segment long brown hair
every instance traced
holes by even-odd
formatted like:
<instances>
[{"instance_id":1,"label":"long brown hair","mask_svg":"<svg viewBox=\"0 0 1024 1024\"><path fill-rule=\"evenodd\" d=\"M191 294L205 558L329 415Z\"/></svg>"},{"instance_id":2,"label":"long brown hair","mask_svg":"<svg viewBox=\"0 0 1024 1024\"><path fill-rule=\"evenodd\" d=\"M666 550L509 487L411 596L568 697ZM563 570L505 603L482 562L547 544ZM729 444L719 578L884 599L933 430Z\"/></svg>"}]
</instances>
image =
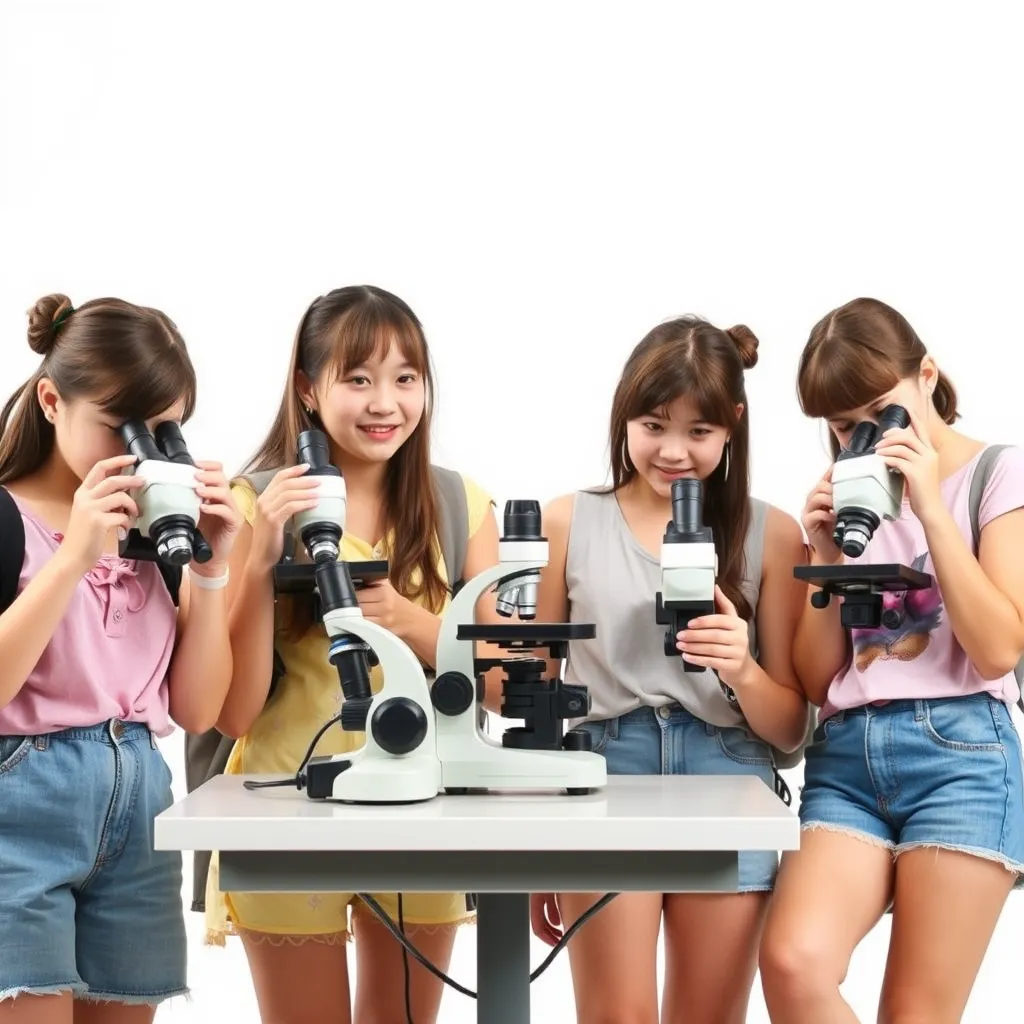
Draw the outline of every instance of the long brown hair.
<instances>
[{"instance_id":1,"label":"long brown hair","mask_svg":"<svg viewBox=\"0 0 1024 1024\"><path fill-rule=\"evenodd\" d=\"M246 472L280 468L295 464L297 437L303 430L323 428L318 416L306 412L296 385L299 370L311 381L317 381L324 372L341 377L393 342L423 379L426 395L423 415L413 432L388 463L385 478L384 509L385 534L390 533L389 576L394 588L409 599L422 598L430 609L439 612L449 592L436 566L439 511L433 485L429 450L434 388L427 341L420 321L405 301L380 288L368 285L339 288L315 300L305 313L296 332L284 395L271 429L247 467ZM305 624L298 606L291 627L300 633ZM419 569L422 583L414 587L411 576Z\"/></svg>"},{"instance_id":2,"label":"long brown hair","mask_svg":"<svg viewBox=\"0 0 1024 1024\"><path fill-rule=\"evenodd\" d=\"M749 619L753 611L741 588L745 572L744 544L750 523L749 480L749 412L743 371L756 365L758 341L748 327L741 325L723 331L697 316L684 316L661 324L648 333L629 356L614 395L610 425L611 491L616 491L634 480L638 472L628 456L627 423L642 416L659 413L683 395L692 400L706 422L726 427L730 432L727 463L724 457L703 484L705 525L712 527L719 564L718 584L743 619ZM735 406L743 404L743 414L737 418Z\"/></svg>"},{"instance_id":3,"label":"long brown hair","mask_svg":"<svg viewBox=\"0 0 1024 1024\"><path fill-rule=\"evenodd\" d=\"M827 418L871 404L902 381L918 372L927 349L906 318L893 308L876 299L858 298L832 311L814 326L800 358L797 387L801 407L808 417ZM932 398L937 412L945 423L951 424L959 418L956 391L951 381L940 372ZM840 447L835 435L829 435L833 456L838 455Z\"/></svg>"},{"instance_id":4,"label":"long brown hair","mask_svg":"<svg viewBox=\"0 0 1024 1024\"><path fill-rule=\"evenodd\" d=\"M52 454L56 430L45 416L36 394L38 383L48 377L63 400L86 399L98 403L108 414L121 419L149 420L184 398L186 420L195 408L196 376L184 342L173 322L161 311L113 298L99 298L75 308L66 295L54 294L41 298L29 312L28 340L30 347L44 358L35 373L8 399L0 416L0 483L15 481L39 469Z\"/></svg>"}]
</instances>

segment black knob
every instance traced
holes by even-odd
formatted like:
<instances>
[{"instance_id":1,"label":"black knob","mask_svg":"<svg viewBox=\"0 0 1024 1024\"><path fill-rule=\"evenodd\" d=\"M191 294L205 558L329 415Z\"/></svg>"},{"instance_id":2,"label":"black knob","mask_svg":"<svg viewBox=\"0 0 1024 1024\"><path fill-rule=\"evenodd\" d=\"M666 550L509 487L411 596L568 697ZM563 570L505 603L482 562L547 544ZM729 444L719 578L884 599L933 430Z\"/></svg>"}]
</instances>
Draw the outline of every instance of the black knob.
<instances>
[{"instance_id":1,"label":"black knob","mask_svg":"<svg viewBox=\"0 0 1024 1024\"><path fill-rule=\"evenodd\" d=\"M535 500L510 500L506 502L504 513L504 531L503 540L513 541L543 540L541 530L541 510L539 502Z\"/></svg>"},{"instance_id":2,"label":"black knob","mask_svg":"<svg viewBox=\"0 0 1024 1024\"><path fill-rule=\"evenodd\" d=\"M461 714L471 707L475 699L475 689L471 681L461 672L450 671L438 676L431 687L431 701L436 710L442 714L453 717Z\"/></svg>"},{"instance_id":3,"label":"black knob","mask_svg":"<svg viewBox=\"0 0 1024 1024\"><path fill-rule=\"evenodd\" d=\"M342 705L340 717L341 728L346 731L361 732L365 731L367 718L372 701L372 697L368 698L357 698L345 701Z\"/></svg>"},{"instance_id":4,"label":"black knob","mask_svg":"<svg viewBox=\"0 0 1024 1024\"><path fill-rule=\"evenodd\" d=\"M404 755L416 749L423 741L427 735L428 721L424 709L416 702L403 696L384 700L376 709L371 719L370 728L374 739L380 748L393 755Z\"/></svg>"},{"instance_id":5,"label":"black knob","mask_svg":"<svg viewBox=\"0 0 1024 1024\"><path fill-rule=\"evenodd\" d=\"M592 738L590 732L584 729L578 728L568 731L563 738L563 749L567 750L582 751L590 751L592 748Z\"/></svg>"}]
</instances>

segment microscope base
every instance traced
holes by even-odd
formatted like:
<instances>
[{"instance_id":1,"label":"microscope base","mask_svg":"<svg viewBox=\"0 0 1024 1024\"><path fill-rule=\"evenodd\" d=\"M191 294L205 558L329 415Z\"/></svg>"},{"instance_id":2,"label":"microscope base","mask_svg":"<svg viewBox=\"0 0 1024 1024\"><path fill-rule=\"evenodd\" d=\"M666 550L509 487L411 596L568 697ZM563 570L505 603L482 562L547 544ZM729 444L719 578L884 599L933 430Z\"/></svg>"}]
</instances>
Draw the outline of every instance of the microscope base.
<instances>
[{"instance_id":1,"label":"microscope base","mask_svg":"<svg viewBox=\"0 0 1024 1024\"><path fill-rule=\"evenodd\" d=\"M425 802L437 797L441 790L441 765L435 756L425 754L397 757L383 752L368 756L364 748L353 753L313 758L307 766L307 796L313 799L360 804L400 804Z\"/></svg>"},{"instance_id":2,"label":"microscope base","mask_svg":"<svg viewBox=\"0 0 1024 1024\"><path fill-rule=\"evenodd\" d=\"M605 786L607 782L606 762L602 756L588 751L559 751L521 750L481 744L476 750L451 758L442 758L442 785L449 794L486 791L566 791L571 795L585 795Z\"/></svg>"}]
</instances>

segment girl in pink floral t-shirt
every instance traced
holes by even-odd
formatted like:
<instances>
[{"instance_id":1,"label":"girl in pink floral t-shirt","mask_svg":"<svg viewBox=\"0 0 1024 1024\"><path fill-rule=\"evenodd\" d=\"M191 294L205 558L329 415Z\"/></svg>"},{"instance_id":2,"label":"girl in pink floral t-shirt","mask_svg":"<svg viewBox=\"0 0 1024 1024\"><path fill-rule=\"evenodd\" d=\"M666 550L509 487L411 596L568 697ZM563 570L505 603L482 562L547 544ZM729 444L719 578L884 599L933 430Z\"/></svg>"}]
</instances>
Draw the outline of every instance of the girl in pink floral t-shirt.
<instances>
[{"instance_id":1,"label":"girl in pink floral t-shirt","mask_svg":"<svg viewBox=\"0 0 1024 1024\"><path fill-rule=\"evenodd\" d=\"M855 947L891 907L893 924L879 1020L959 1021L1005 900L1024 870L1024 779L1021 744L1010 713L1019 693L1013 670L1024 651L1024 450L1010 447L998 454L982 496L978 518L981 539L975 552L968 496L985 445L952 428L958 417L956 393L905 318L878 300L858 299L830 313L815 327L801 359L798 388L805 413L828 420L834 456L848 445L857 423L872 421L888 406L901 406L909 415L909 426L884 430L875 450L885 464L903 477L903 504L882 520L857 558L842 554L832 538L836 523L831 466L807 498L803 519L816 566L900 564L931 576L930 586L885 594L878 623L847 629L840 620L841 598L822 609L806 605L796 640L794 664L809 699L823 708L816 741L807 751L800 815L803 828L801 849L783 861L761 953L762 981L771 1019L789 1024L856 1021L839 991Z\"/></svg>"}]
</instances>

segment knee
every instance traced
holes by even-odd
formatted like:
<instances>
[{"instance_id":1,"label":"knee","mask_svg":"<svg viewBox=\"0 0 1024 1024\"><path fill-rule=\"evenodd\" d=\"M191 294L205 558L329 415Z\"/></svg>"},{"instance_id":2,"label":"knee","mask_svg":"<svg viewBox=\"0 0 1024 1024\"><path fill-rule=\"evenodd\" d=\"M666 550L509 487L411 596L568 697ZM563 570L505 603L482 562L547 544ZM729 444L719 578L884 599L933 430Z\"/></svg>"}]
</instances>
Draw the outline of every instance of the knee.
<instances>
[{"instance_id":1,"label":"knee","mask_svg":"<svg viewBox=\"0 0 1024 1024\"><path fill-rule=\"evenodd\" d=\"M658 1024L659 1016L657 1007L650 1007L645 1002L629 1000L586 1007L579 1006L577 1011L580 1024Z\"/></svg>"},{"instance_id":2,"label":"knee","mask_svg":"<svg viewBox=\"0 0 1024 1024\"><path fill-rule=\"evenodd\" d=\"M771 928L764 935L759 952L759 968L766 1001L788 1002L825 990L837 989L845 976L845 965L840 964L821 937L800 931Z\"/></svg>"}]
</instances>

